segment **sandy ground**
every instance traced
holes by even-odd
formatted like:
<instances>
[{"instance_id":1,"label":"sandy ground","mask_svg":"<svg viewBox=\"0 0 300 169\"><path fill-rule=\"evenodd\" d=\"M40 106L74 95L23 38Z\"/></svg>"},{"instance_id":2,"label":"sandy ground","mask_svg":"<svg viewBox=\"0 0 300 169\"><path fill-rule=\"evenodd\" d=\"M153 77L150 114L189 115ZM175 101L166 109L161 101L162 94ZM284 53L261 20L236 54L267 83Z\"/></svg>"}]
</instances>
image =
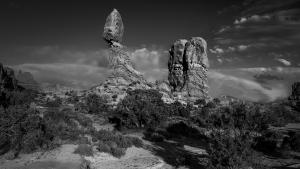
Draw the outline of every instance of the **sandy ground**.
<instances>
[{"instance_id":1,"label":"sandy ground","mask_svg":"<svg viewBox=\"0 0 300 169\"><path fill-rule=\"evenodd\" d=\"M116 158L109 154L105 153L95 152L94 157L87 157L78 155L73 153L77 146L72 144L65 144L60 147L51 151L45 152L38 152L30 154L22 154L17 158L13 160L6 160L2 158L0 161L0 169L79 169L83 159L85 159L91 162L91 166L94 169L171 169L172 167L159 158L154 155L149 151L141 148L132 147L127 149L126 154L120 158Z\"/></svg>"},{"instance_id":2,"label":"sandy ground","mask_svg":"<svg viewBox=\"0 0 300 169\"><path fill-rule=\"evenodd\" d=\"M19 157L13 160L6 160L2 158L0 161L0 168L3 169L74 169L79 168L80 165L83 158L78 155L73 153L77 145L69 144L65 144L56 149L50 151L44 152L39 152L28 154L20 154Z\"/></svg>"},{"instance_id":3,"label":"sandy ground","mask_svg":"<svg viewBox=\"0 0 300 169\"><path fill-rule=\"evenodd\" d=\"M97 153L92 157L85 157L85 159L90 161L91 162L91 166L95 168L96 169L171 169L172 167L164 162L163 160L158 157L154 156L150 151L140 148L132 147L127 149L125 156L124 156L119 159L105 153Z\"/></svg>"}]
</instances>

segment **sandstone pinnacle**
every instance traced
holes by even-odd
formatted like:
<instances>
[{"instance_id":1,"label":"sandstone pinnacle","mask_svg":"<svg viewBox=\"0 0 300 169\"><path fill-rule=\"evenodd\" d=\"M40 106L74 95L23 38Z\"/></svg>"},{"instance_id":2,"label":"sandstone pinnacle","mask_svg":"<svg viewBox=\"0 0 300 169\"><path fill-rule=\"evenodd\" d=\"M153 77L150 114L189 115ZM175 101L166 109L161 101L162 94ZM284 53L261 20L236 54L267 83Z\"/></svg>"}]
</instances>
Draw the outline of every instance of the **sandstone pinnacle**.
<instances>
[{"instance_id":1,"label":"sandstone pinnacle","mask_svg":"<svg viewBox=\"0 0 300 169\"><path fill-rule=\"evenodd\" d=\"M209 65L207 54L207 43L203 38L199 37L194 37L189 40L182 39L175 41L170 50L170 55L168 63L168 67L169 71L168 79L173 92L181 93L183 97L191 98L191 100L196 99L206 99L208 96L207 73Z\"/></svg>"}]
</instances>

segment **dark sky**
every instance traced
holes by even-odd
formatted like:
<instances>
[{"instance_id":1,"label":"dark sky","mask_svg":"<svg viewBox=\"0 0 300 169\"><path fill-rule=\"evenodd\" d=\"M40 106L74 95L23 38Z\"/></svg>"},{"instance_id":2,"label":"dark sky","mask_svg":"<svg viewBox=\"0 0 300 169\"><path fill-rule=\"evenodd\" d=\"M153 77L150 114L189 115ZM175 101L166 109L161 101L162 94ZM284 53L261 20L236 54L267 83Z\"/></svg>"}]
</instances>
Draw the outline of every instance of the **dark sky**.
<instances>
[{"instance_id":1,"label":"dark sky","mask_svg":"<svg viewBox=\"0 0 300 169\"><path fill-rule=\"evenodd\" d=\"M216 31L222 25L230 23L234 19L233 15L221 15L217 12L236 2L232 0L221 1L213 0L184 0L176 1L172 0L166 1L158 0L148 1L134 0L126 1L122 0L104 1L86 1L82 0L74 1L31 1L13 1L15 0L7 1L5 0L0 2L0 15L1 19L0 40L1 48L10 48L16 46L52 45L69 46L85 49L94 48L92 49L105 47L101 37L106 16L115 8L121 13L125 27L124 43L129 46L154 45L159 45L167 47L174 41L179 38L187 38L193 36L202 36L207 39L212 38L214 29Z\"/></svg>"},{"instance_id":2,"label":"dark sky","mask_svg":"<svg viewBox=\"0 0 300 169\"><path fill-rule=\"evenodd\" d=\"M107 16L115 8L120 12L125 26L125 30L122 44L126 46L137 69L143 73L148 80L167 79L167 70L168 50L173 42L178 39L187 39L197 36L203 37L208 43L208 56L210 64L209 76L212 95L231 94L254 100L262 99L270 100L287 95L289 84L300 79L300 0L162 0L119 0L91 1L83 0L73 1L3 0L0 3L0 62L13 68L31 72L37 80L43 84L58 84L75 87L86 88L99 83L106 78L107 69L107 48L102 38L103 27Z\"/></svg>"}]
</instances>

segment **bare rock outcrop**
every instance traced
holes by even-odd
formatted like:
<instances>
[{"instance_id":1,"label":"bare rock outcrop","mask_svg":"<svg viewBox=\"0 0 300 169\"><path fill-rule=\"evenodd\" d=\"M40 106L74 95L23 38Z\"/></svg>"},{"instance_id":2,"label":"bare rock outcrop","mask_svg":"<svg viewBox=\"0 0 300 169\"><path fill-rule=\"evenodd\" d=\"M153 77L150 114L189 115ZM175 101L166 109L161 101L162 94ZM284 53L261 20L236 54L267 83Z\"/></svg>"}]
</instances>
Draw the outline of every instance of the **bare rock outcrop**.
<instances>
[{"instance_id":1,"label":"bare rock outcrop","mask_svg":"<svg viewBox=\"0 0 300 169\"><path fill-rule=\"evenodd\" d=\"M208 99L207 73L209 65L207 54L206 49L207 51L207 43L203 38L199 37L194 37L189 40L182 39L178 40L174 43L169 51L170 55L168 63L169 74L168 79L174 95L177 95L187 100L194 101L198 99Z\"/></svg>"}]
</instances>

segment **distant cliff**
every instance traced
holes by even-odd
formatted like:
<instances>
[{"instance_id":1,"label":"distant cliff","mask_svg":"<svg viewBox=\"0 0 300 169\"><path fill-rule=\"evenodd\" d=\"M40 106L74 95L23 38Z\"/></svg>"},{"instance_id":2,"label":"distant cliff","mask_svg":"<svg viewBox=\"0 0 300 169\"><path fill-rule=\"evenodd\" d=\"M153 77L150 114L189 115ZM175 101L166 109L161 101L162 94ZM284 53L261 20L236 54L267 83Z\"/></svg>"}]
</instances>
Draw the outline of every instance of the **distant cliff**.
<instances>
[{"instance_id":1,"label":"distant cliff","mask_svg":"<svg viewBox=\"0 0 300 169\"><path fill-rule=\"evenodd\" d=\"M18 86L19 85L27 89L38 90L40 90L40 86L38 82L36 82L33 76L30 72L22 72L20 69L16 75L16 78L18 82Z\"/></svg>"},{"instance_id":2,"label":"distant cliff","mask_svg":"<svg viewBox=\"0 0 300 169\"><path fill-rule=\"evenodd\" d=\"M0 92L4 90L4 89L7 90L15 90L19 88L18 84L17 86L17 81L15 76L14 73L13 69L6 67L5 68L1 62L0 64Z\"/></svg>"}]
</instances>

